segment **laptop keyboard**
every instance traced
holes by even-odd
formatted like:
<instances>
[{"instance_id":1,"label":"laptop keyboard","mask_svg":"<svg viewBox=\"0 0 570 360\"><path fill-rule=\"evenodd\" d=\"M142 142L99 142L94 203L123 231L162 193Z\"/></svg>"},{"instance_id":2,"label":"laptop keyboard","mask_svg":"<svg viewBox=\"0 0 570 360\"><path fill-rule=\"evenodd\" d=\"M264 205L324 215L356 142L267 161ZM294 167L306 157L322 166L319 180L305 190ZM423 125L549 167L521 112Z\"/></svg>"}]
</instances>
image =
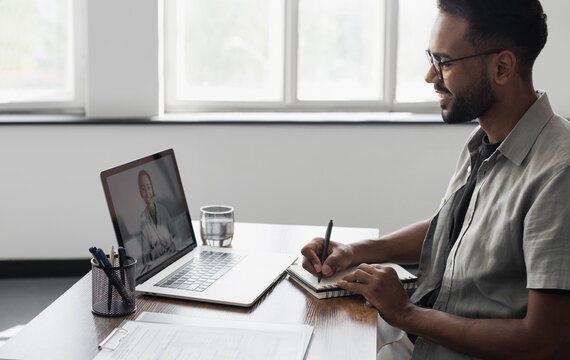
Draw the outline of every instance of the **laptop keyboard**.
<instances>
[{"instance_id":1,"label":"laptop keyboard","mask_svg":"<svg viewBox=\"0 0 570 360\"><path fill-rule=\"evenodd\" d=\"M207 251L203 251L197 256L189 261L170 275L156 284L155 286L166 288L170 288L201 292L205 290L243 259L246 256L230 253Z\"/></svg>"}]
</instances>

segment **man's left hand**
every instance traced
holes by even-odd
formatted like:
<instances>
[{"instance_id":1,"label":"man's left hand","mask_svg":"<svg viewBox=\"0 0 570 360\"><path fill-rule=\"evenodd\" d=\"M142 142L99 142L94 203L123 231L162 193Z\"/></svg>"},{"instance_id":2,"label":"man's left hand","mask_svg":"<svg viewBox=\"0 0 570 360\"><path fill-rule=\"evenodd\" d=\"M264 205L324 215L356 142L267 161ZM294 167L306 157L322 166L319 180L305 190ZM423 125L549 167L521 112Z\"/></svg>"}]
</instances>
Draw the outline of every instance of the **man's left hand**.
<instances>
[{"instance_id":1,"label":"man's left hand","mask_svg":"<svg viewBox=\"0 0 570 360\"><path fill-rule=\"evenodd\" d=\"M396 327L403 322L405 315L413 306L406 292L401 283L395 270L388 266L376 265L360 264L354 272L346 276L338 282L339 286L345 289L364 296L369 303L379 310L380 314L386 322Z\"/></svg>"}]
</instances>

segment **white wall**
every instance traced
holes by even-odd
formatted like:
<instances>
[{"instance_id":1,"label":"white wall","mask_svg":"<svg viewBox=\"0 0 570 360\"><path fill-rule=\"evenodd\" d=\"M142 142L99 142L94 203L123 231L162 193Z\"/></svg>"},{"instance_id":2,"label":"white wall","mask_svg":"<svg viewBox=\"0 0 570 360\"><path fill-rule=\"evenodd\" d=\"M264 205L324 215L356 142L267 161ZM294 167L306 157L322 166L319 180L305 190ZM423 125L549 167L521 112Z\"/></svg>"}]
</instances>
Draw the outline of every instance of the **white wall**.
<instances>
[{"instance_id":1,"label":"white wall","mask_svg":"<svg viewBox=\"0 0 570 360\"><path fill-rule=\"evenodd\" d=\"M159 67L159 0L124 0L120 1L108 0L76 0L79 2L86 1L87 32L86 37L87 58L86 69L87 76L86 93L86 112L91 118L144 117L153 116L159 114Z\"/></svg>"},{"instance_id":2,"label":"white wall","mask_svg":"<svg viewBox=\"0 0 570 360\"><path fill-rule=\"evenodd\" d=\"M199 206L211 203L222 203L235 205L237 221L273 223L325 225L331 217L338 226L380 227L383 233L431 215L436 211L455 164L459 149L474 126L418 125L241 125L29 125L0 127L0 150L3 155L0 194L0 259L75 258L88 257L87 248L92 245L109 248L115 239L99 176L100 171L171 146L175 149L192 217L197 219Z\"/></svg>"},{"instance_id":3,"label":"white wall","mask_svg":"<svg viewBox=\"0 0 570 360\"><path fill-rule=\"evenodd\" d=\"M548 19L549 38L546 45L536 62L534 70L534 83L536 88L546 90L552 105L556 112L570 119L570 103L568 94L570 86L570 71L568 71L568 62L570 58L570 46L568 40L570 33L570 1L554 0L542 0L541 2Z\"/></svg>"},{"instance_id":4,"label":"white wall","mask_svg":"<svg viewBox=\"0 0 570 360\"><path fill-rule=\"evenodd\" d=\"M100 171L130 160L170 147L176 151L192 216L196 219L199 206L209 203L224 203L236 206L238 221L292 224L325 224L330 217L340 226L380 227L383 233L430 215L436 210L455 164L458 151L473 126L367 124L363 125L161 125L44 125L0 126L0 148L3 158L0 174L0 259L86 258L89 245L109 247L115 239L99 178ZM159 48L158 31L147 32L151 23L159 27L157 0L125 0L120 3L109 0L87 1L89 63L86 70L89 79L86 103L90 117L145 117L159 113L159 60L156 55ZM566 38L570 32L570 1L542 0L543 5L549 17L550 39L535 68L535 86L548 91L553 106L561 114L570 117L570 102L567 95L570 73L565 67L570 51Z\"/></svg>"}]
</instances>

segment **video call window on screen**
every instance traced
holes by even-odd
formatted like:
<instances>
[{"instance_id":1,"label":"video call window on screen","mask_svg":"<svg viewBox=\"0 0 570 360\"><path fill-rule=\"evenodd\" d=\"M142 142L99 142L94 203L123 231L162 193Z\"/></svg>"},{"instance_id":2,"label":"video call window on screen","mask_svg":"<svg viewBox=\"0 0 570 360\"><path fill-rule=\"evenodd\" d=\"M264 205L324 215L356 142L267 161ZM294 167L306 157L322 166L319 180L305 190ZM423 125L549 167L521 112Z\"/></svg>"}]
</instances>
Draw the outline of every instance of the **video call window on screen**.
<instances>
[{"instance_id":1,"label":"video call window on screen","mask_svg":"<svg viewBox=\"0 0 570 360\"><path fill-rule=\"evenodd\" d=\"M112 169L113 174L105 176L103 180L105 186L117 236L121 239L128 254L137 259L137 277L142 273L146 273L156 265L180 250L195 244L189 215L187 207L173 155L168 155L163 157L156 158L150 157Z\"/></svg>"}]
</instances>

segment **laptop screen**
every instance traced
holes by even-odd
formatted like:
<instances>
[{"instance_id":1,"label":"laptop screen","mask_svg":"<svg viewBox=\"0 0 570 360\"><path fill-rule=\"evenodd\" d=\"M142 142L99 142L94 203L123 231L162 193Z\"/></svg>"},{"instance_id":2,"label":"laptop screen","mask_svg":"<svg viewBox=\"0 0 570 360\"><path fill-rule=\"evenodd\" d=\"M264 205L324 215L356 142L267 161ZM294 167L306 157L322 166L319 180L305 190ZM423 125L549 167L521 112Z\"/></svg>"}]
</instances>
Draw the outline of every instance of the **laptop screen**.
<instances>
[{"instance_id":1,"label":"laptop screen","mask_svg":"<svg viewBox=\"0 0 570 360\"><path fill-rule=\"evenodd\" d=\"M189 212L173 150L169 149L102 172L101 178L113 224L119 245L124 247L128 255L137 259L136 273L137 283L144 281L197 246Z\"/></svg>"}]
</instances>

